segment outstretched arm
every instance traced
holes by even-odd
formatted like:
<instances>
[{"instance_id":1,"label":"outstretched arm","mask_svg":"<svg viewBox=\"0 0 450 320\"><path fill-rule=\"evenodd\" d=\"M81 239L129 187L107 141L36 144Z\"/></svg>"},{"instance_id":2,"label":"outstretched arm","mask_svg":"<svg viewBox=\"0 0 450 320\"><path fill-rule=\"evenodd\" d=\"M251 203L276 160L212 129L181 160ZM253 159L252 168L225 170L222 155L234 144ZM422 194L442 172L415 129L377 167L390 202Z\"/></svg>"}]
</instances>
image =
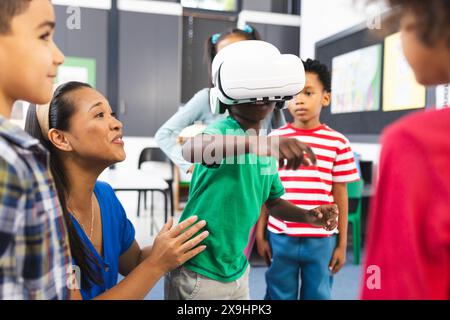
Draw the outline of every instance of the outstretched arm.
<instances>
[{"instance_id":1,"label":"outstretched arm","mask_svg":"<svg viewBox=\"0 0 450 320\"><path fill-rule=\"evenodd\" d=\"M253 136L236 136L214 135L203 134L187 140L183 146L182 153L185 160L194 163L202 163L209 165L220 164L224 158L250 153L260 156L272 156L279 160L279 168L296 169L301 165L307 166L316 162L316 158L311 148L297 139L274 136L275 137Z\"/></svg>"},{"instance_id":2,"label":"outstretched arm","mask_svg":"<svg viewBox=\"0 0 450 320\"><path fill-rule=\"evenodd\" d=\"M281 198L266 201L266 205L271 215L277 218L288 221L304 223L308 223L313 225L322 227L328 230L332 230L336 227L337 223L338 210L336 205L325 205L309 210L303 209Z\"/></svg>"}]
</instances>

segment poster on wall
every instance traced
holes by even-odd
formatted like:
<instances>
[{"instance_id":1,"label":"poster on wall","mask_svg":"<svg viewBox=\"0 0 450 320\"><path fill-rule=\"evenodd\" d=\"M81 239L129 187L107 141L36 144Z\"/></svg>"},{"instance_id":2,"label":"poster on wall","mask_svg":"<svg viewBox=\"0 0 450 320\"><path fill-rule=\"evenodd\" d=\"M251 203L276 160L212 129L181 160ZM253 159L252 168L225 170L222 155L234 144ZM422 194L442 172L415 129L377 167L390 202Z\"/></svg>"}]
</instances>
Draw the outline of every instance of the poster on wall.
<instances>
[{"instance_id":1,"label":"poster on wall","mask_svg":"<svg viewBox=\"0 0 450 320\"><path fill-rule=\"evenodd\" d=\"M94 59L73 57L66 57L64 64L58 68L58 74L56 80L56 84L58 85L72 81L75 81L87 83L94 88L96 87L96 60Z\"/></svg>"},{"instance_id":2,"label":"poster on wall","mask_svg":"<svg viewBox=\"0 0 450 320\"><path fill-rule=\"evenodd\" d=\"M368 111L378 111L380 107L381 75L381 57L382 48L380 44L361 49L333 58L332 63L332 96L331 113L335 114L344 113Z\"/></svg>"},{"instance_id":3,"label":"poster on wall","mask_svg":"<svg viewBox=\"0 0 450 320\"><path fill-rule=\"evenodd\" d=\"M445 84L447 85L440 85L436 87L436 108L438 109L442 109L448 107L450 107L449 104L449 96L450 84Z\"/></svg>"},{"instance_id":4,"label":"poster on wall","mask_svg":"<svg viewBox=\"0 0 450 320\"><path fill-rule=\"evenodd\" d=\"M238 9L237 2L236 0L181 0L181 5L184 7L196 8L209 10L222 11L235 11Z\"/></svg>"},{"instance_id":5,"label":"poster on wall","mask_svg":"<svg viewBox=\"0 0 450 320\"><path fill-rule=\"evenodd\" d=\"M412 109L424 108L426 103L426 88L417 82L413 71L409 65L403 53L400 36L400 32L389 36L385 39L383 93L383 111L394 111Z\"/></svg>"}]
</instances>

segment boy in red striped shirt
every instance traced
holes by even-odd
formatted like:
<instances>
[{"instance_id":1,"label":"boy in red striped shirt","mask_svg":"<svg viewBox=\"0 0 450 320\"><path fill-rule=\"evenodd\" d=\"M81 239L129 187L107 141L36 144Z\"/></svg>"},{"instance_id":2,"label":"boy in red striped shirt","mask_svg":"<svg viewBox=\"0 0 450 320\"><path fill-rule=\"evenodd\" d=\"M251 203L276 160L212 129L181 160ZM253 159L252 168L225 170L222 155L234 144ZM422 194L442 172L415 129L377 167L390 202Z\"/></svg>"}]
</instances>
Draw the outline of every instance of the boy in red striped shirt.
<instances>
[{"instance_id":1,"label":"boy in red striped shirt","mask_svg":"<svg viewBox=\"0 0 450 320\"><path fill-rule=\"evenodd\" d=\"M304 209L311 209L321 205L336 203L339 209L339 218L338 229L330 231L303 223L297 223L281 220L269 215L262 215L258 224L256 239L259 254L263 256L270 266L266 274L267 291L265 298L271 300L314 300L331 299L332 275L338 272L344 264L346 258L348 211L347 183L360 179L349 142L343 135L320 123L320 114L322 107L329 106L331 98L331 75L327 67L316 60L308 59L304 64L306 75L306 84L304 90L290 101L289 110L295 121L275 131L271 135L294 137L307 144L312 148L317 158L317 165L293 170L280 169L279 174L286 192L283 198ZM299 279L301 279L301 287L299 295ZM268 230L266 239L266 225Z\"/></svg>"}]
</instances>

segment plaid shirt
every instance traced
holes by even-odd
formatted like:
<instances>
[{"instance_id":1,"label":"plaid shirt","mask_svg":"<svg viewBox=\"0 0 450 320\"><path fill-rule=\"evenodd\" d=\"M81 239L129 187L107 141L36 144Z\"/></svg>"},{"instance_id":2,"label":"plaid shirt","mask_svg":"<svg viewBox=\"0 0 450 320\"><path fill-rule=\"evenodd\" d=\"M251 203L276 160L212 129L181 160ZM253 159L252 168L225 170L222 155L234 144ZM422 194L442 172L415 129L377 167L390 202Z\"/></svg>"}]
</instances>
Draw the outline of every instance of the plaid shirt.
<instances>
[{"instance_id":1,"label":"plaid shirt","mask_svg":"<svg viewBox=\"0 0 450 320\"><path fill-rule=\"evenodd\" d=\"M71 261L68 237L56 191L48 167L48 154L36 139L32 138L21 129L0 116L0 299L69 299L69 293L67 284Z\"/></svg>"}]
</instances>

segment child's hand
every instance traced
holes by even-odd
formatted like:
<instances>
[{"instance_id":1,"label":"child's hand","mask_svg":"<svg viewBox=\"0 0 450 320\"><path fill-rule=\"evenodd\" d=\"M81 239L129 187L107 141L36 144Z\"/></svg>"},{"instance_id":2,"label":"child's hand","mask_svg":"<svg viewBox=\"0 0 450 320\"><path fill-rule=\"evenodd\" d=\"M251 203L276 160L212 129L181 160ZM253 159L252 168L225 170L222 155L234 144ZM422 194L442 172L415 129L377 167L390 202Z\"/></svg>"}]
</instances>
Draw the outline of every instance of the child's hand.
<instances>
[{"instance_id":1,"label":"child's hand","mask_svg":"<svg viewBox=\"0 0 450 320\"><path fill-rule=\"evenodd\" d=\"M309 214L312 220L310 223L314 225L322 227L328 231L334 230L337 226L338 208L336 204L330 205L323 205L319 207L309 210Z\"/></svg>"},{"instance_id":2,"label":"child's hand","mask_svg":"<svg viewBox=\"0 0 450 320\"><path fill-rule=\"evenodd\" d=\"M333 254L332 259L331 259L329 264L329 268L333 275L339 272L344 265L346 261L346 246L337 246L334 251Z\"/></svg>"},{"instance_id":3,"label":"child's hand","mask_svg":"<svg viewBox=\"0 0 450 320\"><path fill-rule=\"evenodd\" d=\"M275 135L275 137L259 138L251 143L251 152L261 156L274 156L279 162L279 168L284 168L287 170L293 169L294 170L301 166L309 166L316 163L316 157L311 148L307 145L294 138L279 137Z\"/></svg>"},{"instance_id":4,"label":"child's hand","mask_svg":"<svg viewBox=\"0 0 450 320\"><path fill-rule=\"evenodd\" d=\"M195 165L193 165L188 169L187 173L188 173L192 174L195 168Z\"/></svg>"},{"instance_id":5,"label":"child's hand","mask_svg":"<svg viewBox=\"0 0 450 320\"><path fill-rule=\"evenodd\" d=\"M259 255L263 258L268 266L270 266L272 261L272 252L269 241L266 239L264 239L256 238L257 251Z\"/></svg>"}]
</instances>

